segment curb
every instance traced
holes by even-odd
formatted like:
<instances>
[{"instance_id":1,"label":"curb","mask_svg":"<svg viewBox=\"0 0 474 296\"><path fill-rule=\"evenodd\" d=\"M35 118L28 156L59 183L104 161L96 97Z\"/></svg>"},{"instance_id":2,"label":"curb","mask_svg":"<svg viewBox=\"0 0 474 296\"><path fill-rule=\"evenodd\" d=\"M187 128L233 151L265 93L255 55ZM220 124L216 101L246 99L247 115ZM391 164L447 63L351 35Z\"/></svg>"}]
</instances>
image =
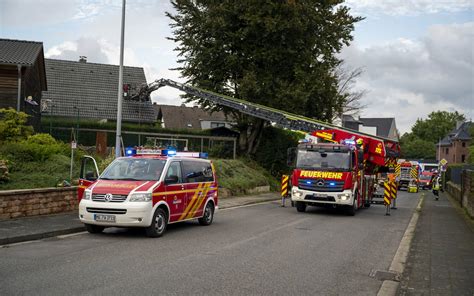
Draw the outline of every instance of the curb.
<instances>
[{"instance_id":1,"label":"curb","mask_svg":"<svg viewBox=\"0 0 474 296\"><path fill-rule=\"evenodd\" d=\"M79 226L81 227L76 227L72 228L53 231L48 231L50 232L32 234L13 237L4 238L0 239L0 246L23 242L28 241L38 240L57 236L62 235L80 232L85 231L85 227L83 226Z\"/></svg>"},{"instance_id":2,"label":"curb","mask_svg":"<svg viewBox=\"0 0 474 296\"><path fill-rule=\"evenodd\" d=\"M219 210L224 210L241 207L246 206L253 205L270 202L274 201L278 201L281 199L279 198L271 198L273 199L258 200L250 201L237 205L226 206L226 207L219 206Z\"/></svg>"},{"instance_id":3,"label":"curb","mask_svg":"<svg viewBox=\"0 0 474 296\"><path fill-rule=\"evenodd\" d=\"M390 266L389 271L401 276L404 270L409 251L421 210L425 196L423 192L421 197L403 236L396 253L394 257ZM384 280L376 296L393 296L397 294L398 289L399 285L399 281L388 280Z\"/></svg>"}]
</instances>

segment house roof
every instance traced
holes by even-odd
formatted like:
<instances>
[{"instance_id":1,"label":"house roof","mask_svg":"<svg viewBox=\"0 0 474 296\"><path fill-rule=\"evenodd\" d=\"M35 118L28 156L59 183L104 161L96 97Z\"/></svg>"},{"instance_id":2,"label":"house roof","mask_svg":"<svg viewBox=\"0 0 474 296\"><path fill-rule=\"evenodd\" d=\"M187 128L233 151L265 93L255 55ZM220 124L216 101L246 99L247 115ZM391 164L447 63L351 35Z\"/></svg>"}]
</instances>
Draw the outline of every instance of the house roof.
<instances>
[{"instance_id":1,"label":"house roof","mask_svg":"<svg viewBox=\"0 0 474 296\"><path fill-rule=\"evenodd\" d=\"M43 50L43 46L42 42L28 41L22 40L4 39L0 39L0 64L7 64L27 66L32 66L35 62L38 56Z\"/></svg>"},{"instance_id":2,"label":"house roof","mask_svg":"<svg viewBox=\"0 0 474 296\"><path fill-rule=\"evenodd\" d=\"M395 120L394 118L359 118L359 119L363 124L363 126L377 127L377 136L385 137L389 137L391 128Z\"/></svg>"},{"instance_id":3,"label":"house roof","mask_svg":"<svg viewBox=\"0 0 474 296\"><path fill-rule=\"evenodd\" d=\"M470 128L472 124L471 120L470 122L463 122L459 127L455 128L442 139L437 145L442 146L449 146L451 145L453 140L469 140L471 139L470 132Z\"/></svg>"},{"instance_id":4,"label":"house roof","mask_svg":"<svg viewBox=\"0 0 474 296\"><path fill-rule=\"evenodd\" d=\"M119 70L119 66L115 65L93 63L50 59L45 59L46 69L46 73L48 81L48 91L43 92L43 100L50 99L53 107L49 108L49 111L52 116L57 116L105 119L116 120L117 112L117 99ZM151 102L141 102L124 100L122 116L123 121L134 122L156 122L156 112ZM135 67L123 67L123 80L124 84L130 84L132 88L142 84L146 83L146 80L143 68Z\"/></svg>"},{"instance_id":5,"label":"house roof","mask_svg":"<svg viewBox=\"0 0 474 296\"><path fill-rule=\"evenodd\" d=\"M179 106L169 105L154 105L154 106L158 113L158 119L161 119L164 123L164 128L177 129L201 129L201 121L211 121L209 120L218 121L229 121L223 112L212 112L206 111L196 106L194 107L187 107L184 105Z\"/></svg>"},{"instance_id":6,"label":"house roof","mask_svg":"<svg viewBox=\"0 0 474 296\"><path fill-rule=\"evenodd\" d=\"M360 120L356 120L352 115L344 115L343 113L342 117L342 121L345 122L350 122L359 123L363 124L362 123Z\"/></svg>"}]
</instances>

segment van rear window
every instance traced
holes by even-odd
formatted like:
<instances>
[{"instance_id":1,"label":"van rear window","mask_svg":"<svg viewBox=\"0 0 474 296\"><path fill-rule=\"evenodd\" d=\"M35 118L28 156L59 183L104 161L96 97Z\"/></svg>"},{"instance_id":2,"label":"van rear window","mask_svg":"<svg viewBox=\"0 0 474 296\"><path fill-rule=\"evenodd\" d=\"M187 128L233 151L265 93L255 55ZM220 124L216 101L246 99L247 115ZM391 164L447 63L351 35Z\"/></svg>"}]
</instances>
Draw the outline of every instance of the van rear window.
<instances>
[{"instance_id":1,"label":"van rear window","mask_svg":"<svg viewBox=\"0 0 474 296\"><path fill-rule=\"evenodd\" d=\"M183 168L184 172L185 182L189 183L200 182L209 182L214 181L214 177L211 165L209 162L199 161L183 161Z\"/></svg>"}]
</instances>

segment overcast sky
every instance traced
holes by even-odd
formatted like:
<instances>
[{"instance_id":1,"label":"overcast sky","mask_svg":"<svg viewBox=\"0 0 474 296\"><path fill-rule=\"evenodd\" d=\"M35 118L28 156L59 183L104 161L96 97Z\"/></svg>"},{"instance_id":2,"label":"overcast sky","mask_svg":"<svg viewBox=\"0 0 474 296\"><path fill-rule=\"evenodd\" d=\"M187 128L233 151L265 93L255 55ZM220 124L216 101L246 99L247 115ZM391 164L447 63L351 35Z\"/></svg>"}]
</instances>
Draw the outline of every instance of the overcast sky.
<instances>
[{"instance_id":1,"label":"overcast sky","mask_svg":"<svg viewBox=\"0 0 474 296\"><path fill-rule=\"evenodd\" d=\"M469 119L474 117L474 0L347 0L346 4L351 8L352 14L366 18L355 27L353 43L340 54L349 67L361 67L364 71L354 87L368 91L362 102L367 106L360 115L364 117L395 117L397 126L402 133L410 130L417 118L425 118L430 112L438 110L459 111ZM89 62L119 64L121 0L0 0L0 38L40 41L43 42L46 58L77 60L80 55L86 55ZM167 78L183 81L177 72L168 70L177 66L173 43L165 38L172 35L164 11L172 11L168 0L128 0L126 9L125 56L125 65L144 67L148 82L161 78ZM163 88L153 94L153 100L160 104L180 105L179 92L169 88Z\"/></svg>"}]
</instances>

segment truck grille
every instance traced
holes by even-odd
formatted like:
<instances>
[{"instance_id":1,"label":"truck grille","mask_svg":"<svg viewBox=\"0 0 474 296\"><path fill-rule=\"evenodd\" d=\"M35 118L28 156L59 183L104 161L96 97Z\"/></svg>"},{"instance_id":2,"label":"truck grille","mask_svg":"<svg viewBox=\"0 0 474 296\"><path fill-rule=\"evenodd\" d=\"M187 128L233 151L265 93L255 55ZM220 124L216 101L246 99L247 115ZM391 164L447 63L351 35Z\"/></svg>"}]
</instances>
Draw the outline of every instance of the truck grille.
<instances>
[{"instance_id":1,"label":"truck grille","mask_svg":"<svg viewBox=\"0 0 474 296\"><path fill-rule=\"evenodd\" d=\"M121 195L113 194L112 197L112 199L107 202L123 202L127 199L127 195ZM105 197L106 194L93 194L92 197L92 201L101 202L106 202Z\"/></svg>"},{"instance_id":2,"label":"truck grille","mask_svg":"<svg viewBox=\"0 0 474 296\"><path fill-rule=\"evenodd\" d=\"M344 181L327 180L317 179L302 179L298 180L298 188L305 190L315 191L322 192L342 192L343 190L344 185Z\"/></svg>"},{"instance_id":3,"label":"truck grille","mask_svg":"<svg viewBox=\"0 0 474 296\"><path fill-rule=\"evenodd\" d=\"M95 208L87 207L86 210L90 213L108 214L126 214L127 210L125 209L113 209L99 208Z\"/></svg>"},{"instance_id":4,"label":"truck grille","mask_svg":"<svg viewBox=\"0 0 474 296\"><path fill-rule=\"evenodd\" d=\"M335 202L335 197L332 196L318 197L311 195L306 195L305 198L305 200L322 201L326 201Z\"/></svg>"}]
</instances>

